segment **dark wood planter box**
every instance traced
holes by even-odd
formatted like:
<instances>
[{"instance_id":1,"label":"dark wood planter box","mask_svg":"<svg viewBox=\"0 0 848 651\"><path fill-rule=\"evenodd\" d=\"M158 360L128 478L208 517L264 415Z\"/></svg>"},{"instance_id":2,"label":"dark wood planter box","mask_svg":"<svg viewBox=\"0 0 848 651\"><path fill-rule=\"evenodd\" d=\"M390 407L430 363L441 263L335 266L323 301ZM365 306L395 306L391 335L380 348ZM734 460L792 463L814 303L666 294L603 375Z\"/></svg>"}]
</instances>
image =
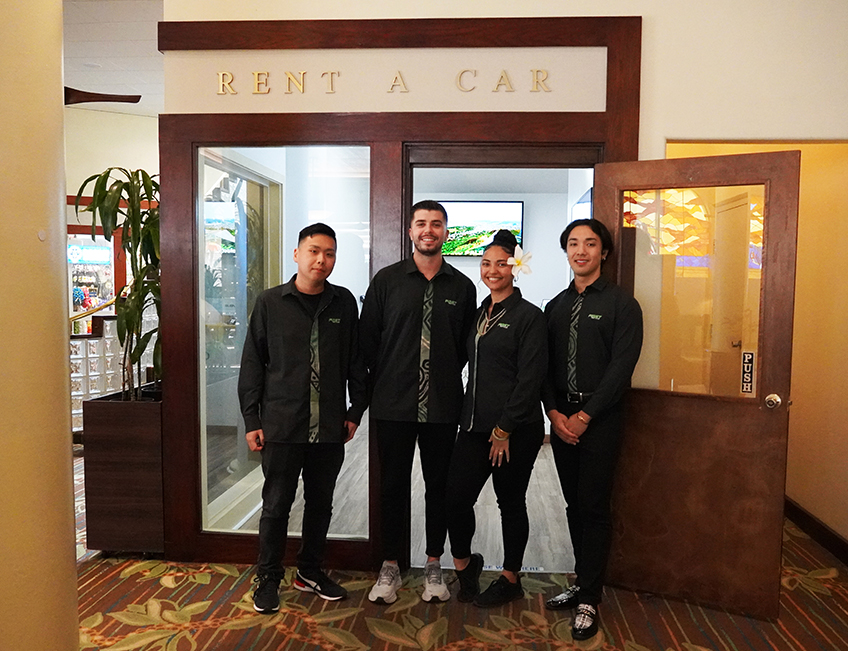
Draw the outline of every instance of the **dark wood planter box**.
<instances>
[{"instance_id":1,"label":"dark wood planter box","mask_svg":"<svg viewBox=\"0 0 848 651\"><path fill-rule=\"evenodd\" d=\"M162 442L162 402L153 400L121 401L119 393L84 402L83 407L87 547L95 550L163 553L164 549Z\"/></svg>"}]
</instances>

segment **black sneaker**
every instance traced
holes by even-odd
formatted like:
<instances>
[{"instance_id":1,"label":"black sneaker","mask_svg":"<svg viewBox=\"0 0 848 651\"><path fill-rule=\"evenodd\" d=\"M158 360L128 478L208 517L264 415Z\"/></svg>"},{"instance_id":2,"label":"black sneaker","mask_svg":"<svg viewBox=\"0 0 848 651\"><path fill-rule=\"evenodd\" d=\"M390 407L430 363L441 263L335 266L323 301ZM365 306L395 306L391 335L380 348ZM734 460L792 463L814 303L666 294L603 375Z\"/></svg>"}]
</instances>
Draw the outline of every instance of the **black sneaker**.
<instances>
[{"instance_id":1,"label":"black sneaker","mask_svg":"<svg viewBox=\"0 0 848 651\"><path fill-rule=\"evenodd\" d=\"M254 582L258 584L253 593L253 604L254 610L260 613L265 614L277 612L280 606L279 597L279 589L280 579L272 576L263 575L255 577Z\"/></svg>"},{"instance_id":2,"label":"black sneaker","mask_svg":"<svg viewBox=\"0 0 848 651\"><path fill-rule=\"evenodd\" d=\"M548 599L545 603L545 607L549 610L566 610L576 608L578 604L578 595L580 588L575 585L566 589L560 594Z\"/></svg>"},{"instance_id":3,"label":"black sneaker","mask_svg":"<svg viewBox=\"0 0 848 651\"><path fill-rule=\"evenodd\" d=\"M485 591L479 594L474 598L473 603L477 606L486 608L500 606L523 597L524 594L519 577L516 583L512 583L504 576L502 575L493 581Z\"/></svg>"},{"instance_id":4,"label":"black sneaker","mask_svg":"<svg viewBox=\"0 0 848 651\"><path fill-rule=\"evenodd\" d=\"M326 600L333 601L344 599L348 596L347 590L332 580L321 569L314 569L304 570L298 569L293 584L295 588L301 591L314 593Z\"/></svg>"},{"instance_id":5,"label":"black sneaker","mask_svg":"<svg viewBox=\"0 0 848 651\"><path fill-rule=\"evenodd\" d=\"M595 636L598 631L598 620L597 611L595 607L589 604L578 604L577 611L574 622L572 626L572 638L579 641L587 640Z\"/></svg>"},{"instance_id":6,"label":"black sneaker","mask_svg":"<svg viewBox=\"0 0 848 651\"><path fill-rule=\"evenodd\" d=\"M469 559L469 562L465 569L460 571L455 571L460 587L457 597L458 601L465 603L471 603L480 591L479 584L479 580L484 564L484 560L481 554L477 553L472 553Z\"/></svg>"}]
</instances>

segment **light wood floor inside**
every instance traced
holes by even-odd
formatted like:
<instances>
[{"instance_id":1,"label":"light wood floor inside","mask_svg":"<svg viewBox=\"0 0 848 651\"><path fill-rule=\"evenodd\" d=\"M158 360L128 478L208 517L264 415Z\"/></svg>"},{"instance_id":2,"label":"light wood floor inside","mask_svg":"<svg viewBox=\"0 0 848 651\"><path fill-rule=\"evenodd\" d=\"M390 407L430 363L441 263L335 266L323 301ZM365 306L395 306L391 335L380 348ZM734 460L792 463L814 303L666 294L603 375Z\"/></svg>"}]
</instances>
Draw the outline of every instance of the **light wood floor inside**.
<instances>
[{"instance_id":1,"label":"light wood floor inside","mask_svg":"<svg viewBox=\"0 0 848 651\"><path fill-rule=\"evenodd\" d=\"M526 571L544 572L572 572L574 567L574 559L565 516L565 503L560 487L550 446L546 444L542 448L535 464L526 498L530 527L530 535L524 558L523 566ZM503 558L503 550L500 515L491 479L484 488L475 507L476 531L471 550L483 554L487 569L500 569ZM411 519L411 562L413 566L423 567L425 560L424 509L424 488L417 451L413 479ZM445 567L453 567L448 541L447 552L441 563Z\"/></svg>"},{"instance_id":2,"label":"light wood floor inside","mask_svg":"<svg viewBox=\"0 0 848 651\"><path fill-rule=\"evenodd\" d=\"M561 493L550 446L545 444L537 458L526 499L530 523L530 536L523 563L527 571L573 572L574 560L565 515L565 503ZM333 516L330 527L330 535L341 537L367 537L368 505L367 495L368 491L368 429L366 417L363 425L346 448L346 458L336 486ZM472 547L474 551L483 554L488 569L500 567L503 551L499 511L490 479L483 490L475 508L477 528ZM411 521L411 566L422 567L426 559L424 553L424 491L417 449L413 471ZM294 534L300 533L302 522L302 486L299 486L296 500L291 512L289 530ZM244 524L241 531L258 531L259 511ZM443 567L452 567L449 544L442 560Z\"/></svg>"}]
</instances>

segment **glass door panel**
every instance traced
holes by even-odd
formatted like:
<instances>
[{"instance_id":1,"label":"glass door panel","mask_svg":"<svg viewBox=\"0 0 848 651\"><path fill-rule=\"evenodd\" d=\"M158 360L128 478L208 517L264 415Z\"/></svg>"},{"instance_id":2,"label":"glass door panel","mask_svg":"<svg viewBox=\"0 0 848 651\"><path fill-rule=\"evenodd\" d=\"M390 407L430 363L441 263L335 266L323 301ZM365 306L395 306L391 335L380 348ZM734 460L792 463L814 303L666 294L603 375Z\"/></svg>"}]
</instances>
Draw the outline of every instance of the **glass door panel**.
<instances>
[{"instance_id":1,"label":"glass door panel","mask_svg":"<svg viewBox=\"0 0 848 651\"><path fill-rule=\"evenodd\" d=\"M330 282L348 287L357 297L363 297L368 284L370 228L370 148L359 146L250 147L200 148L198 166L200 255L198 272L201 283L199 295L201 369L200 387L202 500L203 530L257 534L261 505L262 474L260 453L249 452L237 397L237 384L243 343L254 302L261 291L285 283L297 272L293 256L300 230L311 223L324 222L337 231L337 260ZM337 484L337 502L330 528L330 538L368 538L368 429L366 416L353 441L346 446L346 459ZM290 534L300 533L303 493L299 487L289 524Z\"/></svg>"},{"instance_id":2,"label":"glass door panel","mask_svg":"<svg viewBox=\"0 0 848 651\"><path fill-rule=\"evenodd\" d=\"M719 396L756 397L756 361L758 353L763 244L764 185L674 189L626 190L623 194L623 214L624 240L632 239L634 262L634 293L643 310L646 336L639 364L633 379L633 387Z\"/></svg>"}]
</instances>

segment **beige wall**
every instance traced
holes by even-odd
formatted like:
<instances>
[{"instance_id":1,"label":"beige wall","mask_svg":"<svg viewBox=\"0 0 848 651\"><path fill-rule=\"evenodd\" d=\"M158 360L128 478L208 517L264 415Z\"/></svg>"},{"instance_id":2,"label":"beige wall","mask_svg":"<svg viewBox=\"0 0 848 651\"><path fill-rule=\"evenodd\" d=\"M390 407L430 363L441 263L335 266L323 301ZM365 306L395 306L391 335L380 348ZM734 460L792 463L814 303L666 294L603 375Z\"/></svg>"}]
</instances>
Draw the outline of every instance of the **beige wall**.
<instances>
[{"instance_id":1,"label":"beige wall","mask_svg":"<svg viewBox=\"0 0 848 651\"><path fill-rule=\"evenodd\" d=\"M319 19L624 15L643 16L640 159L663 158L668 140L775 140L848 140L848 48L848 4L842 0L812 0L801 4L791 0L684 0L613 0L600 4L591 0L538 0L521 4L509 1L436 0L426 3L403 0L376 0L354 3L343 0L247 0L238 4L223 0L165 0L165 20ZM795 356L787 494L848 539L848 438L845 434L846 407L837 392L846 360L844 324L848 308L843 291L834 283L837 301L821 301L817 282L838 270L837 250L846 230L836 227L840 202L819 200L824 205L810 205L809 181L804 182L799 240ZM166 71L166 95L180 90L169 86Z\"/></svg>"},{"instance_id":2,"label":"beige wall","mask_svg":"<svg viewBox=\"0 0 848 651\"><path fill-rule=\"evenodd\" d=\"M3 37L0 41L0 85L8 95L0 103L0 124L4 125L0 148L0 217L3 233L0 244L0 379L2 452L0 456L0 559L0 648L18 651L69 650L79 648L75 560L70 412L68 312L66 284L62 104L62 4L60 0L34 0L4 7Z\"/></svg>"},{"instance_id":3,"label":"beige wall","mask_svg":"<svg viewBox=\"0 0 848 651\"><path fill-rule=\"evenodd\" d=\"M663 158L666 140L838 139L848 137L848 84L833 81L848 79L848 4L842 0L811 0L801 3L790 0L608 0L602 3L591 0L534 0L520 4L510 0L434 0L430 2L403 0L372 0L363 3L346 0L247 0L235 4L226 0L165 0L164 20L314 19L539 16L643 15L643 32L640 159ZM169 88L166 70L166 95L179 90Z\"/></svg>"},{"instance_id":4,"label":"beige wall","mask_svg":"<svg viewBox=\"0 0 848 651\"><path fill-rule=\"evenodd\" d=\"M158 118L116 113L72 107L65 107L64 112L65 134L65 160L68 195L76 195L81 183L88 177L109 167L143 168L152 174L159 172L158 140ZM68 223L76 223L73 208L68 211ZM87 213L82 223L89 224Z\"/></svg>"},{"instance_id":5,"label":"beige wall","mask_svg":"<svg viewBox=\"0 0 848 651\"><path fill-rule=\"evenodd\" d=\"M795 309L789 449L786 495L848 540L848 437L846 433L848 405L841 394L848 362L848 285L839 281L841 254L848 246L848 207L843 200L845 180L848 176L848 143L733 144L729 143L669 143L668 158L796 149L802 150Z\"/></svg>"}]
</instances>

